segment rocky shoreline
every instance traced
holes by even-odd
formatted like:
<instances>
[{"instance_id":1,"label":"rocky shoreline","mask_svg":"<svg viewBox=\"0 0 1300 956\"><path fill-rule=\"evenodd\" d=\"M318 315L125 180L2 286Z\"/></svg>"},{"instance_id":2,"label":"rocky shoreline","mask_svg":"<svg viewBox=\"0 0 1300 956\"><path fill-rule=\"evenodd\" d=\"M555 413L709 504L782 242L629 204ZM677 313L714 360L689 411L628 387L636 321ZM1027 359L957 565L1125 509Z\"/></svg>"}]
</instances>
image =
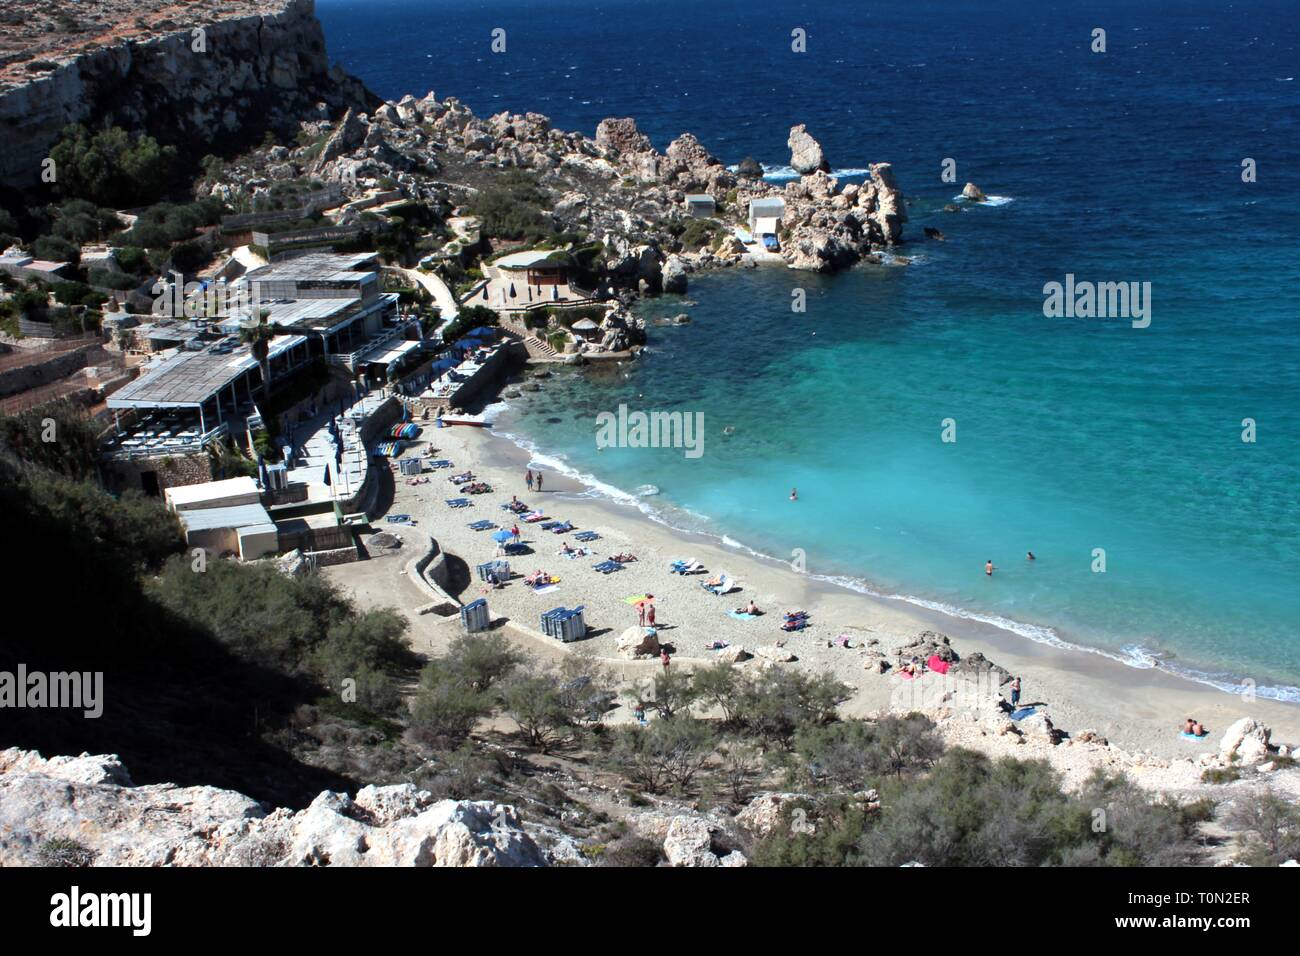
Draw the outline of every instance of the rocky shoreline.
<instances>
[{"instance_id":1,"label":"rocky shoreline","mask_svg":"<svg viewBox=\"0 0 1300 956\"><path fill-rule=\"evenodd\" d=\"M594 137L555 129L545 115L500 113L481 119L455 97L440 99L432 92L420 99L411 96L381 105L370 114L350 108L338 122L323 117L302 121L299 147L275 146L257 150L230 164L219 178L202 184L200 193L218 196L235 207L254 201L276 184L308 176L358 194L389 184L447 216L498 172L518 169L534 175L552 201L551 218L556 233L582 233L603 244L602 272L613 288L682 292L691 271L753 263L729 230L753 199L780 198L785 202L780 257L791 268L826 272L851 266L901 242L907 216L904 197L888 163L872 163L868 181L843 185L827 172L821 148L802 126L792 128L789 142L794 168L809 171L783 187L765 181L758 175L732 172L691 134L682 134L660 153L630 117L602 120ZM705 191L719 200L719 225L704 243L691 247L672 232L685 216L685 195Z\"/></svg>"}]
</instances>

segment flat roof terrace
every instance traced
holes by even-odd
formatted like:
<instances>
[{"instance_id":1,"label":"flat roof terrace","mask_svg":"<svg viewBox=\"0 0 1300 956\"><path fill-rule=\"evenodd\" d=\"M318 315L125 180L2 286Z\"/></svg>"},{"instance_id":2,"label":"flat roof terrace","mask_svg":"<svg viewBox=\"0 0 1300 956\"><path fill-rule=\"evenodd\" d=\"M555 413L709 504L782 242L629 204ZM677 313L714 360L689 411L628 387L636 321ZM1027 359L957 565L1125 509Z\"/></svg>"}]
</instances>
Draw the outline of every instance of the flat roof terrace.
<instances>
[{"instance_id":1,"label":"flat roof terrace","mask_svg":"<svg viewBox=\"0 0 1300 956\"><path fill-rule=\"evenodd\" d=\"M115 392L107 401L108 408L173 407L198 407L217 396L244 375L259 367L249 347L225 340L202 351L180 353L153 370ZM273 358L294 347L306 343L304 336L286 335L272 338L268 355Z\"/></svg>"}]
</instances>

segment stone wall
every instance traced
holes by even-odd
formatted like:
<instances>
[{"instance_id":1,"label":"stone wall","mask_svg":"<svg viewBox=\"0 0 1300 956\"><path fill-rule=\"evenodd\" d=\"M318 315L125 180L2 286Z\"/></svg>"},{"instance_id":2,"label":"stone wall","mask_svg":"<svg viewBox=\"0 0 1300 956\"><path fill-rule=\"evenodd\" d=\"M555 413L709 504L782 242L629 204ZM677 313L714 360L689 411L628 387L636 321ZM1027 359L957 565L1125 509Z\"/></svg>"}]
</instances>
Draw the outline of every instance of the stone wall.
<instances>
[{"instance_id":1,"label":"stone wall","mask_svg":"<svg viewBox=\"0 0 1300 956\"><path fill-rule=\"evenodd\" d=\"M212 481L211 459L207 451L183 456L160 456L144 458L107 460L102 464L109 486L121 490L132 489L143 490L141 476L148 471L157 474L159 496L168 488L197 484Z\"/></svg>"},{"instance_id":2,"label":"stone wall","mask_svg":"<svg viewBox=\"0 0 1300 956\"><path fill-rule=\"evenodd\" d=\"M101 347L99 342L89 342L84 346L68 351L51 353L47 359L41 360L34 356L30 363L0 370L0 397L12 395L45 385L65 378L79 369L86 367L89 355Z\"/></svg>"}]
</instances>

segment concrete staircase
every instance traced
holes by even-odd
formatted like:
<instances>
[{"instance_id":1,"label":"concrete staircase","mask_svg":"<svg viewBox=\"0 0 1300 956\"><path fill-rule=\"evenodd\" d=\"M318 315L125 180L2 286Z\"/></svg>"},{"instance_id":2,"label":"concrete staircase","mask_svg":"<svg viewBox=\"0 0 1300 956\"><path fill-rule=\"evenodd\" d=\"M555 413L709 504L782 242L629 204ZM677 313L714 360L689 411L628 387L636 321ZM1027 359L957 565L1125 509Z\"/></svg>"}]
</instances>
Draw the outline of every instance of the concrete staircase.
<instances>
[{"instance_id":1,"label":"concrete staircase","mask_svg":"<svg viewBox=\"0 0 1300 956\"><path fill-rule=\"evenodd\" d=\"M554 361L558 359L558 353L546 342L536 336L521 323L503 315L500 320L500 324L503 329L523 343L531 358L547 361Z\"/></svg>"}]
</instances>

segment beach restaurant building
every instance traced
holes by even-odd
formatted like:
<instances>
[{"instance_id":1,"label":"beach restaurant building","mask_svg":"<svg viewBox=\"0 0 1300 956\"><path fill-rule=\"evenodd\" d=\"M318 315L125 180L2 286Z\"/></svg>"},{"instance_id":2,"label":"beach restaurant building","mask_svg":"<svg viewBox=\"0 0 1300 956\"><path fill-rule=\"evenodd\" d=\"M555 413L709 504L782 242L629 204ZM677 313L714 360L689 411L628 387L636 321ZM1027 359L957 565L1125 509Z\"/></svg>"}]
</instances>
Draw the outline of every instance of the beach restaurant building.
<instances>
[{"instance_id":1,"label":"beach restaurant building","mask_svg":"<svg viewBox=\"0 0 1300 956\"><path fill-rule=\"evenodd\" d=\"M541 286L550 285L563 285L568 282L569 260L567 254L554 250L532 250L508 255L495 261L492 265L506 273L521 276L527 285Z\"/></svg>"}]
</instances>

